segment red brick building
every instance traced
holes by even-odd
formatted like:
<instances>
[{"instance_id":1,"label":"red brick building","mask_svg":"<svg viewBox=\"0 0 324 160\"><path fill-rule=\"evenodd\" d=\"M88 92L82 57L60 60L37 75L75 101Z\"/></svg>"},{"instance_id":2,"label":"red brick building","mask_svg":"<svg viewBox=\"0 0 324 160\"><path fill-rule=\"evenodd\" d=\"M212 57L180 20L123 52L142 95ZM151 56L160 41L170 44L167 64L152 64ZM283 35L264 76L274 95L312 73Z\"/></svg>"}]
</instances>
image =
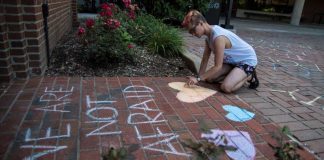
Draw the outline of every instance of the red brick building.
<instances>
[{"instance_id":1,"label":"red brick building","mask_svg":"<svg viewBox=\"0 0 324 160\"><path fill-rule=\"evenodd\" d=\"M44 27L44 21L42 9L43 4L48 4L48 34L49 53L51 52L57 42L63 35L71 30L73 25L78 23L77 22L76 0L0 0L0 82L9 82L14 79L24 79L36 75L42 75L46 68L47 64L47 56L46 39Z\"/></svg>"}]
</instances>

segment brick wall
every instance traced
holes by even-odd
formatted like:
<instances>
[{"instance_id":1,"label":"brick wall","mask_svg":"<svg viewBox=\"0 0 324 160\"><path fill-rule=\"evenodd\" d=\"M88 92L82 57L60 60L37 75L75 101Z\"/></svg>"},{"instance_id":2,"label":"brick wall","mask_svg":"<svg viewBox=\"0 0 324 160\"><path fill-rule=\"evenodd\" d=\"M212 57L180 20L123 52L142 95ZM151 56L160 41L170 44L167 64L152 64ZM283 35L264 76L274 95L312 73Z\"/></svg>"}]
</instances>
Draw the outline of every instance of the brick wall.
<instances>
[{"instance_id":1,"label":"brick wall","mask_svg":"<svg viewBox=\"0 0 324 160\"><path fill-rule=\"evenodd\" d=\"M43 0L0 0L0 82L8 82L14 79L23 79L43 74L47 66L47 57L46 48L44 27L42 9ZM48 24L50 53L57 42L63 35L63 34L68 32L72 29L72 25L77 24L76 0L47 0L49 5L49 11Z\"/></svg>"}]
</instances>

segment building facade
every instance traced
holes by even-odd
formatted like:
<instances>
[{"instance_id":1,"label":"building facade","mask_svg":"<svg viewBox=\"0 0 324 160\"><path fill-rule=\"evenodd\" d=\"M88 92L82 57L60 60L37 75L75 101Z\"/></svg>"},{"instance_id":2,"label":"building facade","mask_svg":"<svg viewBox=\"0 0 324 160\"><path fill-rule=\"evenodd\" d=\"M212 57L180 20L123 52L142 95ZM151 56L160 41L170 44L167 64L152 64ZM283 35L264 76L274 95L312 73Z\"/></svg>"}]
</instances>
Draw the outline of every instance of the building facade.
<instances>
[{"instance_id":1,"label":"building facade","mask_svg":"<svg viewBox=\"0 0 324 160\"><path fill-rule=\"evenodd\" d=\"M247 17L248 14L245 14L245 12L251 13L253 15L261 17L272 17L272 18L276 17L288 19L292 25L298 25L301 23L305 23L324 24L324 0L234 0L235 3L237 3L237 8L234 9L237 17Z\"/></svg>"},{"instance_id":2,"label":"building facade","mask_svg":"<svg viewBox=\"0 0 324 160\"><path fill-rule=\"evenodd\" d=\"M25 79L34 76L42 75L47 67L48 56L57 43L65 33L71 31L73 25L77 25L77 21L76 0L0 0L0 82L9 82L14 79ZM45 29L46 24L45 21L46 7L48 7L47 29ZM46 35L46 30L48 31Z\"/></svg>"}]
</instances>

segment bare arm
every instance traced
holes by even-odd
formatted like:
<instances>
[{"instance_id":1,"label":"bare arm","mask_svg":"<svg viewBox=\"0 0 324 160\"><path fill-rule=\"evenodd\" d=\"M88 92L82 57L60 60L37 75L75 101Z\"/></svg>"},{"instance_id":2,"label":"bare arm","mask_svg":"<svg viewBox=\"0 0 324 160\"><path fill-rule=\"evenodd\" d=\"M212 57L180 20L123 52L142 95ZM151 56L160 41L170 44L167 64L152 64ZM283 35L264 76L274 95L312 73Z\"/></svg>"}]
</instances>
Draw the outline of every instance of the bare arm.
<instances>
[{"instance_id":1,"label":"bare arm","mask_svg":"<svg viewBox=\"0 0 324 160\"><path fill-rule=\"evenodd\" d=\"M215 65L212 67L206 72L200 75L201 80L205 80L214 75L221 70L223 63L224 51L226 43L226 38L222 36L218 37L217 37L214 42L214 50L215 54L214 59Z\"/></svg>"},{"instance_id":2,"label":"bare arm","mask_svg":"<svg viewBox=\"0 0 324 160\"><path fill-rule=\"evenodd\" d=\"M211 52L211 50L208 45L207 40L206 40L204 52L203 57L201 61L200 67L198 75L201 75L205 73L206 71L206 67L207 69L208 62Z\"/></svg>"}]
</instances>

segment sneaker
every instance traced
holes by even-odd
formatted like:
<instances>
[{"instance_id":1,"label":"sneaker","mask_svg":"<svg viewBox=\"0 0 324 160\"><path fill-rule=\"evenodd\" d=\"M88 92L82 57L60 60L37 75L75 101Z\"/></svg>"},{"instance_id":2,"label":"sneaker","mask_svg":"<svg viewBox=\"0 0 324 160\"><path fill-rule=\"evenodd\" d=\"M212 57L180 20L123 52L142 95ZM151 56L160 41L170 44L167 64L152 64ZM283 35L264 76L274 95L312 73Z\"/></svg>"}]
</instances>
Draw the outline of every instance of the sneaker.
<instances>
[{"instance_id":1,"label":"sneaker","mask_svg":"<svg viewBox=\"0 0 324 160\"><path fill-rule=\"evenodd\" d=\"M252 76L251 80L247 81L250 83L249 88L252 89L256 89L259 85L259 81L257 77L256 71L254 70L252 74Z\"/></svg>"}]
</instances>

